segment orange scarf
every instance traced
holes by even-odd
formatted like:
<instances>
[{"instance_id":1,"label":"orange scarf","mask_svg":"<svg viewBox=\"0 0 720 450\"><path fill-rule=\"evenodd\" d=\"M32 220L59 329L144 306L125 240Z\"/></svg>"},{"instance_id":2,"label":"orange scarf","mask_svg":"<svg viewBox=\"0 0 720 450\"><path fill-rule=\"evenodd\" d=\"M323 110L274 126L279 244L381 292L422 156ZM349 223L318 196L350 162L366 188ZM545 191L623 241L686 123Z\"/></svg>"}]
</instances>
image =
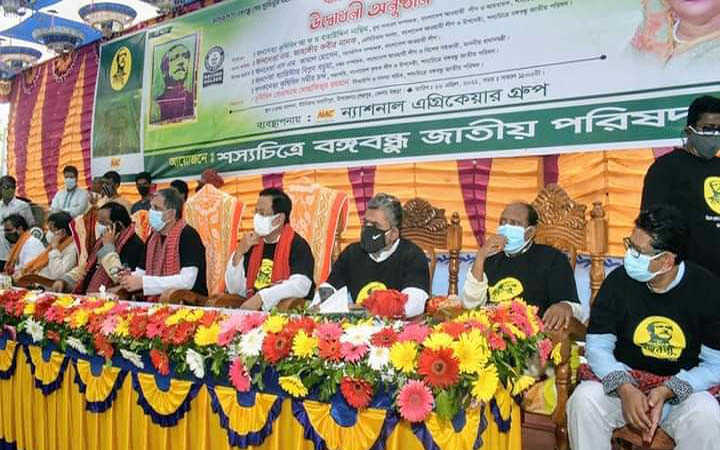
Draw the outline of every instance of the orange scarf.
<instances>
[{"instance_id":1,"label":"orange scarf","mask_svg":"<svg viewBox=\"0 0 720 450\"><path fill-rule=\"evenodd\" d=\"M5 265L5 273L12 276L14 272L16 263L18 259L23 246L31 236L30 231L25 231L20 237L13 247L7 261Z\"/></svg>"},{"instance_id":2,"label":"orange scarf","mask_svg":"<svg viewBox=\"0 0 720 450\"><path fill-rule=\"evenodd\" d=\"M164 238L160 233L153 231L146 244L146 274L152 276L167 276L179 274L181 267L179 246L181 233L186 225L185 221L181 219L174 224L172 228Z\"/></svg>"},{"instance_id":3,"label":"orange scarf","mask_svg":"<svg viewBox=\"0 0 720 450\"><path fill-rule=\"evenodd\" d=\"M52 248L49 246L39 255L28 264L23 270L23 274L26 275L39 273L42 270L48 265L49 261L49 253L51 252ZM72 237L68 236L60 243L60 247L58 250L61 252L65 250L69 245L73 243Z\"/></svg>"},{"instance_id":4,"label":"orange scarf","mask_svg":"<svg viewBox=\"0 0 720 450\"><path fill-rule=\"evenodd\" d=\"M295 233L290 224L285 224L281 233L280 238L276 245L273 257L273 266L271 280L273 284L277 282L287 280L290 276L290 256L291 246ZM246 282L246 288L249 297L254 291L254 286L262 261L264 246L264 239L260 239L259 243L253 247L248 264L248 270Z\"/></svg>"}]
</instances>

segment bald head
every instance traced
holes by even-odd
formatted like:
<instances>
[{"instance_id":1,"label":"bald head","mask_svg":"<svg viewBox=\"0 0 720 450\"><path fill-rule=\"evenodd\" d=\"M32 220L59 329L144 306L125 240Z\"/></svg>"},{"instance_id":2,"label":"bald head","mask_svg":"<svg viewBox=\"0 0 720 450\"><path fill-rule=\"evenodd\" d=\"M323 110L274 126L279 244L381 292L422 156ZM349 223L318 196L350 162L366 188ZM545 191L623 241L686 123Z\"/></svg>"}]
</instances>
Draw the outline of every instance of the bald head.
<instances>
[{"instance_id":1,"label":"bald head","mask_svg":"<svg viewBox=\"0 0 720 450\"><path fill-rule=\"evenodd\" d=\"M527 228L528 227L535 227L538 222L538 214L532 205L522 202L514 202L506 206L501 215L500 220L500 225L506 224L520 226Z\"/></svg>"}]
</instances>

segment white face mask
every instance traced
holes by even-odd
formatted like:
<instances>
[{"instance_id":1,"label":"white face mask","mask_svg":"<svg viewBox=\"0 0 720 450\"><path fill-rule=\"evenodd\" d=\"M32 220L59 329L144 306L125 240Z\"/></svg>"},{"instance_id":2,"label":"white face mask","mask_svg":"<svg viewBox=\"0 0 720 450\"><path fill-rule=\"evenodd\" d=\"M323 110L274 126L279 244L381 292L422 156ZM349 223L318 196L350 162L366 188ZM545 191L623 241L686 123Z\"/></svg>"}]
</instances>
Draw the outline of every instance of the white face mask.
<instances>
[{"instance_id":1,"label":"white face mask","mask_svg":"<svg viewBox=\"0 0 720 450\"><path fill-rule=\"evenodd\" d=\"M278 226L271 223L280 215L276 214L271 216L264 216L258 213L256 213L253 218L254 231L260 236L263 237L268 235L272 233Z\"/></svg>"},{"instance_id":2,"label":"white face mask","mask_svg":"<svg viewBox=\"0 0 720 450\"><path fill-rule=\"evenodd\" d=\"M97 222L95 226L95 235L96 239L99 239L104 234L106 230L106 226L98 222Z\"/></svg>"}]
</instances>

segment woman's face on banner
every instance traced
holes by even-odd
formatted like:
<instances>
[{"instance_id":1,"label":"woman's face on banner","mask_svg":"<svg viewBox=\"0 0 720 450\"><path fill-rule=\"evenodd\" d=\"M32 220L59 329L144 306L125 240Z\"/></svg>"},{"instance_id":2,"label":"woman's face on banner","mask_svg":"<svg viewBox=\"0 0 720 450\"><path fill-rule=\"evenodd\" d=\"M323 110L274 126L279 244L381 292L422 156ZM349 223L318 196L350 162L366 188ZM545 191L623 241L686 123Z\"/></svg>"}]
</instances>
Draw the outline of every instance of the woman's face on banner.
<instances>
[{"instance_id":1,"label":"woman's face on banner","mask_svg":"<svg viewBox=\"0 0 720 450\"><path fill-rule=\"evenodd\" d=\"M720 15L720 0L668 0L668 4L679 20L686 20L700 24L706 23Z\"/></svg>"}]
</instances>

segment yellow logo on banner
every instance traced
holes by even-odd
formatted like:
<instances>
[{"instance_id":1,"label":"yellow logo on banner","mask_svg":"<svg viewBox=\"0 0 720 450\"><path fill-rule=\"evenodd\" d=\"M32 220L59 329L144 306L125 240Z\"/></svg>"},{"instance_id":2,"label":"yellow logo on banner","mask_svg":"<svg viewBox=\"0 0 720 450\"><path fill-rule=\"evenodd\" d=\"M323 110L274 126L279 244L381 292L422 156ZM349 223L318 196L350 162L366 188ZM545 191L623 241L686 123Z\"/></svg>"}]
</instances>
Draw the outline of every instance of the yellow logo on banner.
<instances>
[{"instance_id":1,"label":"yellow logo on banner","mask_svg":"<svg viewBox=\"0 0 720 450\"><path fill-rule=\"evenodd\" d=\"M112 60L110 70L110 83L113 90L118 91L122 90L128 82L132 68L132 58L130 50L124 46L117 50Z\"/></svg>"},{"instance_id":2,"label":"yellow logo on banner","mask_svg":"<svg viewBox=\"0 0 720 450\"><path fill-rule=\"evenodd\" d=\"M720 177L709 177L705 179L704 188L704 197L707 203L711 210L720 215Z\"/></svg>"},{"instance_id":3,"label":"yellow logo on banner","mask_svg":"<svg viewBox=\"0 0 720 450\"><path fill-rule=\"evenodd\" d=\"M644 356L650 357L658 359L677 360L686 346L686 340L683 332L679 325L674 321L668 318L660 316L649 316L639 323L633 334L633 340L634 344L640 347Z\"/></svg>"},{"instance_id":4,"label":"yellow logo on banner","mask_svg":"<svg viewBox=\"0 0 720 450\"><path fill-rule=\"evenodd\" d=\"M491 302L497 303L514 299L520 296L524 291L522 283L517 279L513 277L508 277L502 279L489 288L489 298Z\"/></svg>"},{"instance_id":5,"label":"yellow logo on banner","mask_svg":"<svg viewBox=\"0 0 720 450\"><path fill-rule=\"evenodd\" d=\"M378 290L386 290L387 288L385 284L381 282L377 281L373 281L368 283L360 290L356 299L355 300L355 304L361 304L371 295L373 291Z\"/></svg>"}]
</instances>

